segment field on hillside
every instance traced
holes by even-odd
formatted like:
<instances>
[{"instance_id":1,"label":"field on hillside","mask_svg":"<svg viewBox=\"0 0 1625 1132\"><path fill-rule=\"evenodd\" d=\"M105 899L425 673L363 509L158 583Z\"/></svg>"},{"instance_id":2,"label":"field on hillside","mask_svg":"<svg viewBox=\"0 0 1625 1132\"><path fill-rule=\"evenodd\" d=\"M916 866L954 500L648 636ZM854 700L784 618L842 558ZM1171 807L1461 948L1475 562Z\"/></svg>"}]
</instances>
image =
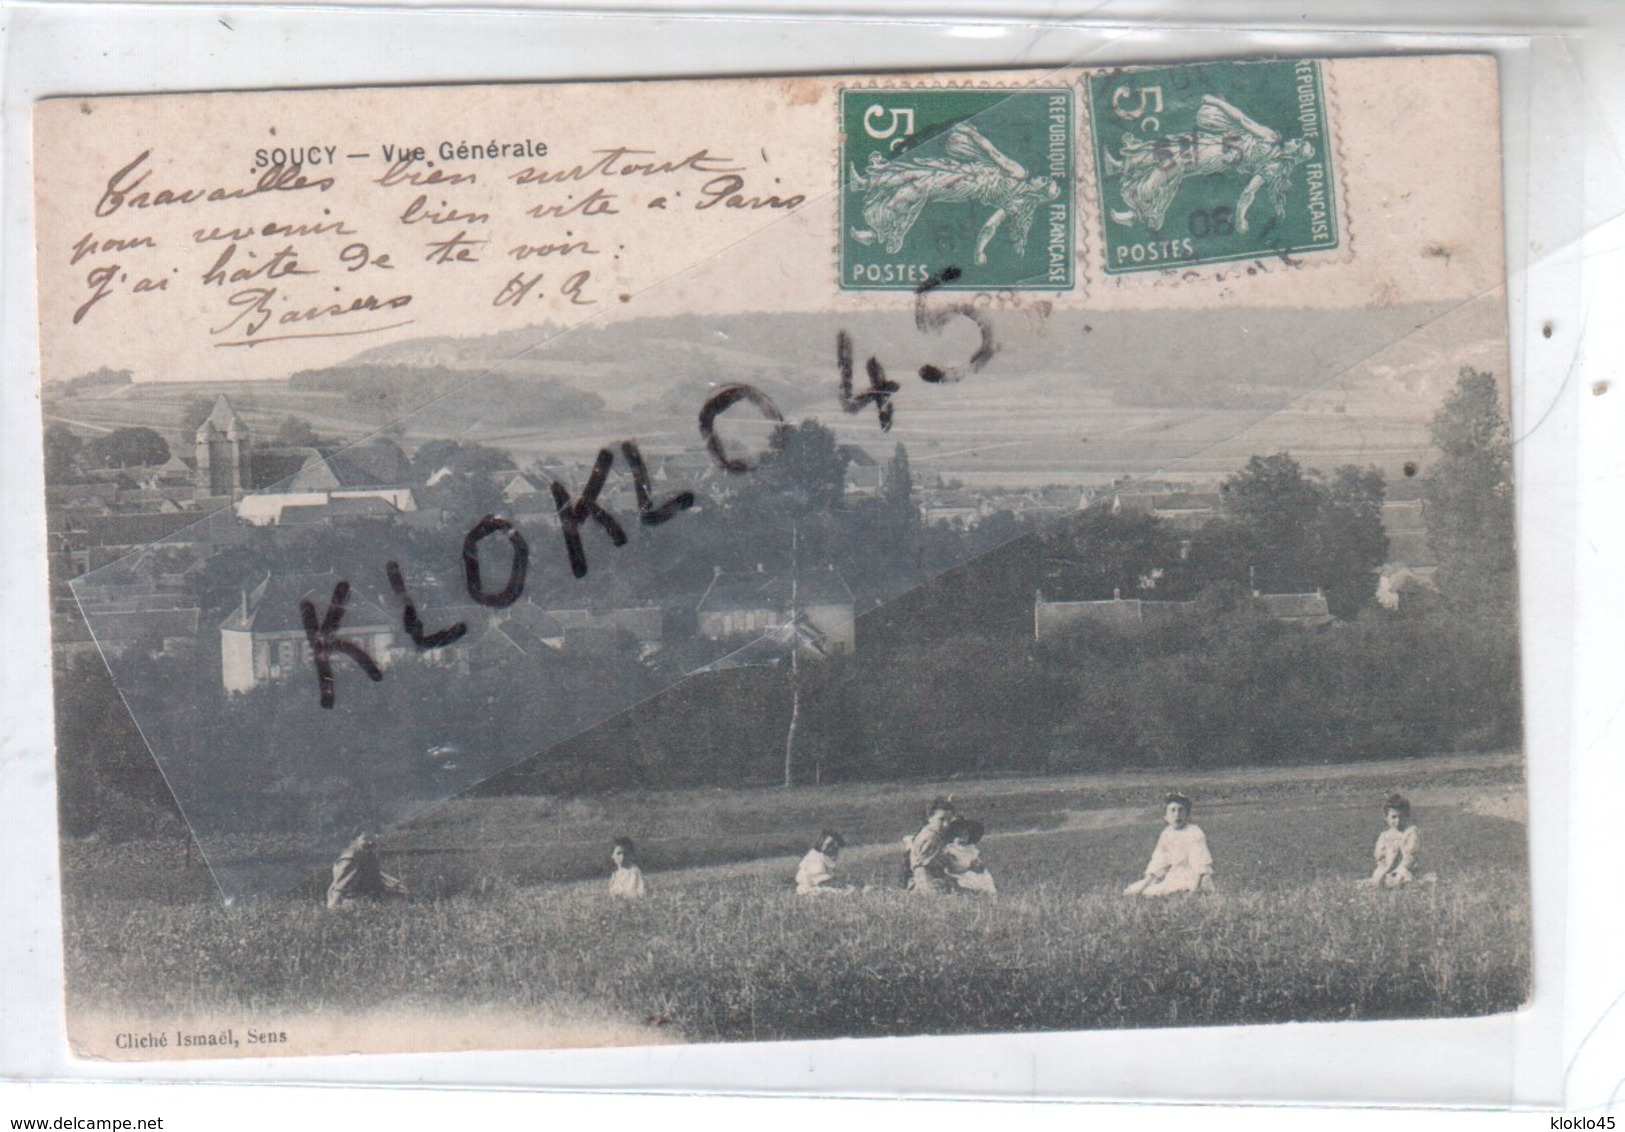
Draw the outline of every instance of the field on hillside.
<instances>
[{"instance_id":1,"label":"field on hillside","mask_svg":"<svg viewBox=\"0 0 1625 1132\"><path fill-rule=\"evenodd\" d=\"M954 783L965 808L990 822L983 854L1002 891L999 900L918 898L897 889L898 842L913 815L896 809L933 786L713 792L585 801L463 799L384 839L387 867L417 889L414 899L334 915L305 893L228 909L209 899L206 873L167 848L162 859L69 846L65 936L71 1004L79 1011L128 1012L129 1019L275 1017L389 1008L430 1017L498 1007L535 1021L538 1033L562 1019L595 1018L618 1042L740 1040L1468 1015L1513 1010L1528 997L1530 939L1525 826L1513 818L1521 789L1515 764L1457 759L1430 773L1424 763L1328 769L1317 779L1236 771L1201 782L1196 815L1217 858L1218 893L1151 903L1118 895L1143 867L1159 830L1145 782L1129 775L1097 781L1093 795L1043 779ZM1357 890L1382 820L1372 795L1412 778L1427 868L1439 882L1402 891ZM854 840L842 863L867 892L799 899L789 884L797 853L820 825L835 823ZM625 829L644 838L651 896L633 904L608 898L605 833ZM144 883L148 898L112 896ZM122 866L126 884L107 883Z\"/></svg>"}]
</instances>

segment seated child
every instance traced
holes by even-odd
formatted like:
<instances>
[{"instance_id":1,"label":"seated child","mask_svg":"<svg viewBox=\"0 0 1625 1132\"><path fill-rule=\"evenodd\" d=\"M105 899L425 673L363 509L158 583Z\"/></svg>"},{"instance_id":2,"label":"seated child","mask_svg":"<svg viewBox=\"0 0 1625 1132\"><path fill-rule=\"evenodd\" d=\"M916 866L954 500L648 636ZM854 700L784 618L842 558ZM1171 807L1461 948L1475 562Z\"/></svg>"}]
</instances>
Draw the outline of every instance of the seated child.
<instances>
[{"instance_id":1,"label":"seated child","mask_svg":"<svg viewBox=\"0 0 1625 1132\"><path fill-rule=\"evenodd\" d=\"M928 809L925 825L913 838L905 839L906 849L907 887L916 894L935 895L950 894L953 889L947 877L947 863L943 856L943 851L947 844L946 829L957 813L951 799L939 798L934 800Z\"/></svg>"},{"instance_id":2,"label":"seated child","mask_svg":"<svg viewBox=\"0 0 1625 1132\"><path fill-rule=\"evenodd\" d=\"M635 862L635 849L631 838L623 836L614 839L611 858L615 866L609 890L612 896L630 899L643 898L647 891L641 870Z\"/></svg>"},{"instance_id":3,"label":"seated child","mask_svg":"<svg viewBox=\"0 0 1625 1132\"><path fill-rule=\"evenodd\" d=\"M332 877L326 898L327 907L331 909L346 907L360 901L378 901L407 894L406 886L398 879L383 872L376 838L371 832L361 832L346 848L332 867Z\"/></svg>"},{"instance_id":4,"label":"seated child","mask_svg":"<svg viewBox=\"0 0 1625 1132\"><path fill-rule=\"evenodd\" d=\"M1142 879L1124 889L1125 895L1153 897L1186 892L1212 892L1213 861L1202 830L1188 821L1191 808L1190 799L1182 793L1172 792L1164 796L1166 828L1162 831Z\"/></svg>"},{"instance_id":5,"label":"seated child","mask_svg":"<svg viewBox=\"0 0 1625 1132\"><path fill-rule=\"evenodd\" d=\"M853 886L838 881L835 870L838 855L845 842L838 832L826 829L821 834L817 844L807 852L799 864L795 880L797 895L813 895L829 893L849 893L853 891Z\"/></svg>"},{"instance_id":6,"label":"seated child","mask_svg":"<svg viewBox=\"0 0 1625 1132\"><path fill-rule=\"evenodd\" d=\"M1360 883L1362 887L1399 887L1420 879L1425 882L1434 881L1433 873L1419 878L1416 874L1416 863L1420 845L1419 829L1412 824L1410 803L1402 796L1392 792L1384 801L1384 810L1387 827L1378 837L1374 851L1376 866L1371 876Z\"/></svg>"},{"instance_id":7,"label":"seated child","mask_svg":"<svg viewBox=\"0 0 1625 1132\"><path fill-rule=\"evenodd\" d=\"M958 892L996 897L996 886L980 857L979 843L986 831L982 822L959 816L953 820L946 831L948 842L942 853L947 865L947 878Z\"/></svg>"}]
</instances>

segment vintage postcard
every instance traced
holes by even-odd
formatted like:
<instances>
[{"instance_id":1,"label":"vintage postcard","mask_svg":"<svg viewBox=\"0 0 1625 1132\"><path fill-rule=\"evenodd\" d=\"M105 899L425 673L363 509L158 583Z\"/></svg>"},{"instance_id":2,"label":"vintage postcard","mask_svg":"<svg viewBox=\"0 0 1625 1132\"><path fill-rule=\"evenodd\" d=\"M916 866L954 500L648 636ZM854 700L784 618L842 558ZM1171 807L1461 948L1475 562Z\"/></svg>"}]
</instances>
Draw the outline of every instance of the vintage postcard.
<instances>
[{"instance_id":1,"label":"vintage postcard","mask_svg":"<svg viewBox=\"0 0 1625 1132\"><path fill-rule=\"evenodd\" d=\"M1511 480L1497 70L1489 56L1159 62L1132 68L61 98L35 108L37 242L68 1032L83 1059L175 1059L1462 1017L1515 1011L1530 995L1530 922Z\"/></svg>"}]
</instances>

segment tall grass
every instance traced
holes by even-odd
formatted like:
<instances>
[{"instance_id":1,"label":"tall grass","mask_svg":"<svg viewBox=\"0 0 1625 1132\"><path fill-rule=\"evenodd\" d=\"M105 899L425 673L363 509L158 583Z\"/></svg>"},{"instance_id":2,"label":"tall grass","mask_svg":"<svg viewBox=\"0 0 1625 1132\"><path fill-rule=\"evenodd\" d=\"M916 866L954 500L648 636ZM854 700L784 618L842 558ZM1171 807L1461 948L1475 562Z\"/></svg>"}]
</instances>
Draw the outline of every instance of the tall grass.
<instances>
[{"instance_id":1,"label":"tall grass","mask_svg":"<svg viewBox=\"0 0 1625 1132\"><path fill-rule=\"evenodd\" d=\"M137 917L110 906L73 909L69 952L75 1001L105 1006L121 1002L145 1015L397 1006L505 1005L547 1016L588 1003L621 1017L674 1028L689 1040L731 1040L1467 1015L1514 1009L1527 997L1528 894L1514 875L1497 870L1457 877L1447 885L1377 893L1326 880L1278 889L1151 902L1051 883L998 901L923 899L892 890L808 900L763 877L667 890L635 904L614 901L596 887L572 886L371 907L336 916L307 903L276 902L238 910L202 905L150 908Z\"/></svg>"},{"instance_id":2,"label":"tall grass","mask_svg":"<svg viewBox=\"0 0 1625 1132\"><path fill-rule=\"evenodd\" d=\"M1027 796L1033 784L964 784L963 802L991 823L983 854L1001 887L999 900L917 898L896 888L902 797L893 789L695 794L686 804L473 802L385 839L386 863L420 894L408 901L331 914L312 892L225 908L175 847L69 847L64 921L70 1003L78 1009L127 1011L135 1020L184 1015L225 1017L371 1009L516 1010L542 1024L587 1016L686 1040L745 1040L1476 1015L1515 1009L1528 997L1530 933L1525 826L1459 805L1417 805L1425 867L1441 879L1401 891L1358 890L1381 819L1368 781L1323 782L1258 794L1237 785L1196 811L1217 860L1219 892L1209 896L1134 901L1119 892L1143 868L1159 829L1154 809L1070 811L1055 793ZM849 877L872 888L846 897L796 898L790 884L800 832L833 820L854 837L842 864ZM629 828L645 846L652 895L636 903L607 896L607 830Z\"/></svg>"}]
</instances>

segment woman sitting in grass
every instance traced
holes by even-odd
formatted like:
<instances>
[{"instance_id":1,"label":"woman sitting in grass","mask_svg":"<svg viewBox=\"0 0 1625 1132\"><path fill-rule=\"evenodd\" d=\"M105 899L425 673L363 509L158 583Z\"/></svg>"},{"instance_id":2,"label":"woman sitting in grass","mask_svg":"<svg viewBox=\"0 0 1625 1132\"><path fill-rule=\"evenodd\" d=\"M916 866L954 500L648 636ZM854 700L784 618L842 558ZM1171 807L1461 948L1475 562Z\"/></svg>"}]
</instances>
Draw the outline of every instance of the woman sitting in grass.
<instances>
[{"instance_id":1,"label":"woman sitting in grass","mask_svg":"<svg viewBox=\"0 0 1625 1132\"><path fill-rule=\"evenodd\" d=\"M643 898L647 891L642 872L635 862L635 847L630 837L621 836L614 839L611 856L614 866L609 892L613 896L630 899Z\"/></svg>"},{"instance_id":2,"label":"woman sitting in grass","mask_svg":"<svg viewBox=\"0 0 1625 1132\"><path fill-rule=\"evenodd\" d=\"M1170 792L1164 798L1166 828L1162 831L1143 878L1124 889L1125 895L1155 897L1179 893L1212 891L1213 860L1201 829L1189 821L1192 801L1182 793Z\"/></svg>"},{"instance_id":3,"label":"woman sitting in grass","mask_svg":"<svg viewBox=\"0 0 1625 1132\"><path fill-rule=\"evenodd\" d=\"M907 888L918 894L942 895L951 893L953 889L947 875L948 863L943 854L947 844L946 829L956 815L956 810L951 800L939 798L934 800L928 809L925 825L912 839L905 839L906 850Z\"/></svg>"},{"instance_id":4,"label":"woman sitting in grass","mask_svg":"<svg viewBox=\"0 0 1625 1132\"><path fill-rule=\"evenodd\" d=\"M846 894L853 891L853 887L838 880L835 869L839 851L846 843L838 832L828 829L822 832L816 845L808 851L799 864L795 880L797 895L816 895L830 893Z\"/></svg>"},{"instance_id":5,"label":"woman sitting in grass","mask_svg":"<svg viewBox=\"0 0 1625 1132\"><path fill-rule=\"evenodd\" d=\"M949 881L958 892L986 896L996 896L996 885L980 856L979 843L985 833L984 823L965 817L955 817L946 830L948 842L943 851Z\"/></svg>"},{"instance_id":6,"label":"woman sitting in grass","mask_svg":"<svg viewBox=\"0 0 1625 1132\"><path fill-rule=\"evenodd\" d=\"M326 898L327 907L331 909L346 907L360 901L379 901L408 894L405 885L398 879L383 872L376 838L371 832L361 832L346 848L332 867L332 877Z\"/></svg>"},{"instance_id":7,"label":"woman sitting in grass","mask_svg":"<svg viewBox=\"0 0 1625 1132\"><path fill-rule=\"evenodd\" d=\"M1371 876L1361 882L1362 887L1400 887L1418 879L1415 873L1417 856L1420 846L1419 830L1411 821L1411 803L1396 792L1389 794L1384 803L1384 810L1387 827L1378 837L1374 851L1376 866ZM1419 878L1426 883L1435 879L1431 873Z\"/></svg>"}]
</instances>

